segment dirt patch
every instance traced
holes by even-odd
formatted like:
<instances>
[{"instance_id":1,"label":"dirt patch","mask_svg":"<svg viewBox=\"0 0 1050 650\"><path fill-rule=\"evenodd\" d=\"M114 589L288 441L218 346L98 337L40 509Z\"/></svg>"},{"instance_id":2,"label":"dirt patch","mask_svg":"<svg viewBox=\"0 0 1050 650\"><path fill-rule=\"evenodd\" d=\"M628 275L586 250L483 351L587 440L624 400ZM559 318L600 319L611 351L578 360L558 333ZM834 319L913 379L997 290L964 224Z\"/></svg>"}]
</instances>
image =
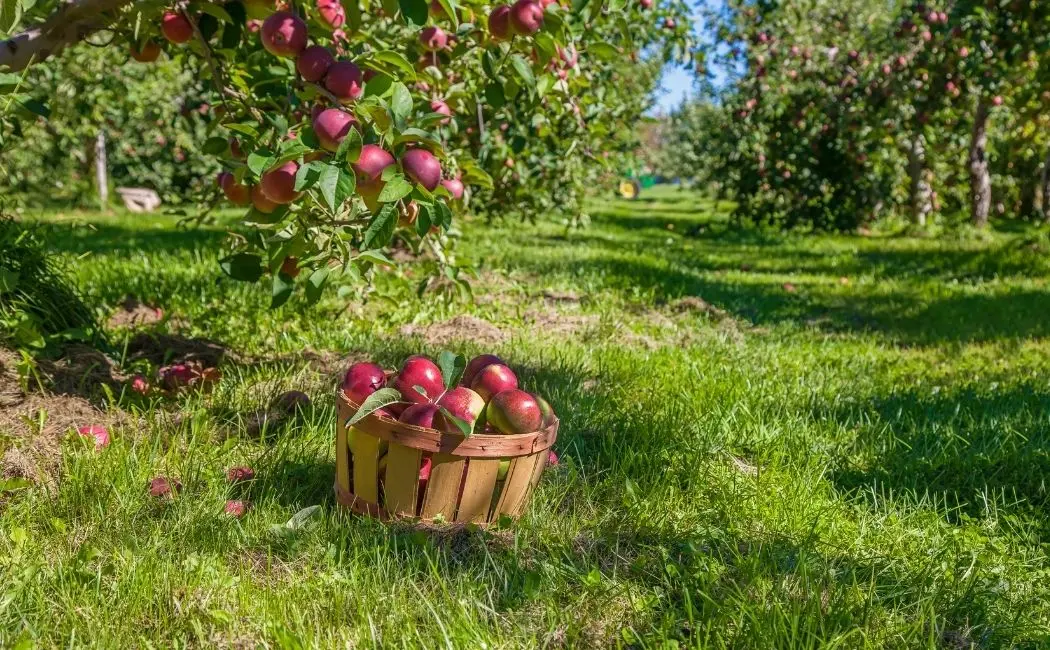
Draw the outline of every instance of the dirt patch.
<instances>
[{"instance_id":1,"label":"dirt patch","mask_svg":"<svg viewBox=\"0 0 1050 650\"><path fill-rule=\"evenodd\" d=\"M0 409L7 409L17 405L24 401L24 395L21 389L17 367L22 358L17 353L0 347Z\"/></svg>"},{"instance_id":2,"label":"dirt patch","mask_svg":"<svg viewBox=\"0 0 1050 650\"><path fill-rule=\"evenodd\" d=\"M106 385L112 390L119 392L119 385L126 380L127 376L121 373L115 362L97 349L83 344L72 344L65 349L60 357L53 359L37 359L37 366L48 390L63 395L78 396L90 399L100 399L102 395L101 386Z\"/></svg>"},{"instance_id":3,"label":"dirt patch","mask_svg":"<svg viewBox=\"0 0 1050 650\"><path fill-rule=\"evenodd\" d=\"M728 313L724 310L708 303L701 298L696 296L688 296L669 303L671 310L678 314L696 313L703 314L716 319L721 319L727 317Z\"/></svg>"},{"instance_id":4,"label":"dirt patch","mask_svg":"<svg viewBox=\"0 0 1050 650\"><path fill-rule=\"evenodd\" d=\"M579 336L596 327L599 321L597 316L589 314L565 314L552 309L542 310L535 310L525 313L525 321L538 330L543 332L547 335L560 336Z\"/></svg>"},{"instance_id":5,"label":"dirt patch","mask_svg":"<svg viewBox=\"0 0 1050 650\"><path fill-rule=\"evenodd\" d=\"M484 346L489 346L501 343L508 339L508 335L494 325L482 319L467 315L461 315L447 321L428 325L405 325L400 330L400 334L404 336L419 336L429 345L435 346L460 341L469 341Z\"/></svg>"},{"instance_id":6,"label":"dirt patch","mask_svg":"<svg viewBox=\"0 0 1050 650\"><path fill-rule=\"evenodd\" d=\"M549 289L544 291L543 296L546 301L551 303L576 304L580 302L580 298L575 292L569 291L562 292Z\"/></svg>"},{"instance_id":7,"label":"dirt patch","mask_svg":"<svg viewBox=\"0 0 1050 650\"><path fill-rule=\"evenodd\" d=\"M171 363L199 362L206 367L216 367L223 359L237 360L223 344L208 339L187 337L179 335L142 332L133 337L128 344L129 359L134 360L146 360L156 365Z\"/></svg>"},{"instance_id":8,"label":"dirt patch","mask_svg":"<svg viewBox=\"0 0 1050 650\"><path fill-rule=\"evenodd\" d=\"M164 317L163 309L143 303L129 294L119 306L117 310L107 321L107 326L111 329L126 329L152 325L156 324L162 321Z\"/></svg>"}]
</instances>

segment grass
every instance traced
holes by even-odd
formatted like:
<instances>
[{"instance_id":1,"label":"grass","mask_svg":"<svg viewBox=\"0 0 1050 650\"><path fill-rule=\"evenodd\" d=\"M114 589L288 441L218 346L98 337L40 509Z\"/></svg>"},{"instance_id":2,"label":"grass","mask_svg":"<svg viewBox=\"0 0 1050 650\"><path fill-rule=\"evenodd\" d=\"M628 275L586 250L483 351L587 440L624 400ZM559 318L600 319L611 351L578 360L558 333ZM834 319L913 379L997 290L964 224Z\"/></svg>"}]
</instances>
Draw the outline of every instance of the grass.
<instances>
[{"instance_id":1,"label":"grass","mask_svg":"<svg viewBox=\"0 0 1050 650\"><path fill-rule=\"evenodd\" d=\"M1047 647L1050 643L1050 578L1047 476L1050 469L1050 256L1042 232L1004 231L986 237L798 236L733 231L720 207L691 193L657 187L635 202L595 201L592 228L566 233L559 225L467 224L460 252L481 268L474 304L415 298L418 269L385 278L367 303L331 295L309 310L296 300L273 312L264 291L217 278L215 258L224 230L179 231L162 218L45 214L62 233L53 244L75 263L85 296L115 309L128 293L164 308L173 320L153 327L220 342L230 349L216 392L150 404L117 393L110 415L125 411L111 446L100 454L65 442L59 481L18 491L0 505L0 646L27 640L37 645L280 647L575 647L890 648ZM388 526L340 512L332 498L334 409L330 374L345 357L370 357L391 366L413 351L435 354L444 347L500 353L561 413L560 466L547 473L524 520L508 530L433 533L405 525ZM315 405L298 423L255 437L245 434L248 415L288 388L304 388ZM508 337L499 344L443 343L429 326L466 313L494 324ZM149 499L145 485L156 474L177 476L186 489L169 505ZM247 461L259 477L241 493L226 485L224 469ZM322 507L306 527L281 534L271 529L312 504ZM240 523L222 516L222 503L236 493L254 504ZM129 340L130 332L115 329L111 341Z\"/></svg>"}]
</instances>

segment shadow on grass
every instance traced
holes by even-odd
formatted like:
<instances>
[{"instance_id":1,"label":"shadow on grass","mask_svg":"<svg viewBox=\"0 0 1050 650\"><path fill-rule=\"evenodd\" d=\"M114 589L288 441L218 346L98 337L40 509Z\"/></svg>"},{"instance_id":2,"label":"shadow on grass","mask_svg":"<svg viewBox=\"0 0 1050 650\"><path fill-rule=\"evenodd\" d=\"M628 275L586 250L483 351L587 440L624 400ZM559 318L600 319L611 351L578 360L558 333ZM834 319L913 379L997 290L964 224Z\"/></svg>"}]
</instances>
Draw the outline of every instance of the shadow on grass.
<instances>
[{"instance_id":1,"label":"shadow on grass","mask_svg":"<svg viewBox=\"0 0 1050 650\"><path fill-rule=\"evenodd\" d=\"M205 228L178 228L174 226L159 226L152 228L134 228L106 222L92 222L86 226L51 226L52 235L49 239L49 247L56 251L78 254L91 252L106 254L124 254L142 251L150 253L171 252L201 248L215 248L226 236L225 231Z\"/></svg>"}]
</instances>

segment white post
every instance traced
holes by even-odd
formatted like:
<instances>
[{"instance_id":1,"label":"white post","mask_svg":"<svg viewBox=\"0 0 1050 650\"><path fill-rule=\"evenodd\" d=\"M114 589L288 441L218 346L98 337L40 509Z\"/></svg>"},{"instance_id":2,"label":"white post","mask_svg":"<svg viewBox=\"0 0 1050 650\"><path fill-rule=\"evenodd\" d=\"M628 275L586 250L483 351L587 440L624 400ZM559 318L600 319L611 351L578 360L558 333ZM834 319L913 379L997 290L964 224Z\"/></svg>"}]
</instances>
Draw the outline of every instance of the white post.
<instances>
[{"instance_id":1,"label":"white post","mask_svg":"<svg viewBox=\"0 0 1050 650\"><path fill-rule=\"evenodd\" d=\"M101 208L105 208L108 203L108 179L106 149L106 144L104 131L101 128L98 132L95 145L95 154L96 180L99 202Z\"/></svg>"}]
</instances>

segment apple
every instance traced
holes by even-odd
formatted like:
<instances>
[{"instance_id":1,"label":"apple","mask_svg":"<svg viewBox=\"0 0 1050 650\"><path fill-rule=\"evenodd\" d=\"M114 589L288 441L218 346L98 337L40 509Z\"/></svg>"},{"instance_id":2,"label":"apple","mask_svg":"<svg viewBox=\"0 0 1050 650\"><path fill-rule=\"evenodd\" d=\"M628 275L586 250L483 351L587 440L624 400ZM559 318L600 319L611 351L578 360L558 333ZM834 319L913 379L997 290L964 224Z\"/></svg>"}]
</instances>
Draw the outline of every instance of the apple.
<instances>
[{"instance_id":1,"label":"apple","mask_svg":"<svg viewBox=\"0 0 1050 650\"><path fill-rule=\"evenodd\" d=\"M233 174L225 171L219 174L218 183L227 199L236 205L245 206L251 203L251 191L249 187L243 184L237 182Z\"/></svg>"},{"instance_id":2,"label":"apple","mask_svg":"<svg viewBox=\"0 0 1050 650\"><path fill-rule=\"evenodd\" d=\"M160 47L154 40L147 40L140 48L133 44L131 45L130 54L133 59L139 62L148 63L156 61L160 54Z\"/></svg>"},{"instance_id":3,"label":"apple","mask_svg":"<svg viewBox=\"0 0 1050 650\"><path fill-rule=\"evenodd\" d=\"M406 408L399 417L397 421L411 425L426 428L435 428L435 419L439 413L439 408L437 404L429 403L416 403Z\"/></svg>"},{"instance_id":4,"label":"apple","mask_svg":"<svg viewBox=\"0 0 1050 650\"><path fill-rule=\"evenodd\" d=\"M419 34L419 40L424 49L432 52L444 49L448 43L448 35L440 27L430 26L423 29Z\"/></svg>"},{"instance_id":5,"label":"apple","mask_svg":"<svg viewBox=\"0 0 1050 650\"><path fill-rule=\"evenodd\" d=\"M261 30L261 41L264 48L274 56L291 58L296 57L302 53L306 47L307 41L307 27L303 20L291 13L284 11L278 11L264 20Z\"/></svg>"},{"instance_id":6,"label":"apple","mask_svg":"<svg viewBox=\"0 0 1050 650\"><path fill-rule=\"evenodd\" d=\"M523 434L538 431L542 425L543 416L538 403L534 397L528 393L516 389L502 391L494 396L487 405L485 411L486 422L504 434Z\"/></svg>"},{"instance_id":7,"label":"apple","mask_svg":"<svg viewBox=\"0 0 1050 650\"><path fill-rule=\"evenodd\" d=\"M337 61L331 64L324 79L325 88L342 103L350 103L360 98L364 91L364 82L362 70L354 63L347 61Z\"/></svg>"},{"instance_id":8,"label":"apple","mask_svg":"<svg viewBox=\"0 0 1050 650\"><path fill-rule=\"evenodd\" d=\"M228 500L225 504L224 509L224 513L229 516L236 519L241 519L247 512L249 506L247 502L240 500Z\"/></svg>"},{"instance_id":9,"label":"apple","mask_svg":"<svg viewBox=\"0 0 1050 650\"><path fill-rule=\"evenodd\" d=\"M328 49L319 45L314 45L305 49L296 61L296 68L303 79L309 82L316 82L321 80L325 75L330 67L335 61L334 57Z\"/></svg>"},{"instance_id":10,"label":"apple","mask_svg":"<svg viewBox=\"0 0 1050 650\"><path fill-rule=\"evenodd\" d=\"M149 486L149 493L152 497L159 498L172 498L181 487L181 483L177 480L162 476L158 476L151 480Z\"/></svg>"},{"instance_id":11,"label":"apple","mask_svg":"<svg viewBox=\"0 0 1050 650\"><path fill-rule=\"evenodd\" d=\"M471 388L487 401L491 400L497 394L506 391L518 389L518 382L515 374L510 368L502 364L490 364L479 371L471 383Z\"/></svg>"},{"instance_id":12,"label":"apple","mask_svg":"<svg viewBox=\"0 0 1050 650\"><path fill-rule=\"evenodd\" d=\"M463 183L458 179L443 179L440 183L450 194L453 200L459 200L463 197L465 188Z\"/></svg>"},{"instance_id":13,"label":"apple","mask_svg":"<svg viewBox=\"0 0 1050 650\"><path fill-rule=\"evenodd\" d=\"M93 439L96 451L110 445L110 436L106 427L101 425L88 425L77 428L77 432L80 436Z\"/></svg>"},{"instance_id":14,"label":"apple","mask_svg":"<svg viewBox=\"0 0 1050 650\"><path fill-rule=\"evenodd\" d=\"M511 8L506 5L497 5L490 13L488 19L488 25L490 33L495 40L506 40L510 35L510 18Z\"/></svg>"},{"instance_id":15,"label":"apple","mask_svg":"<svg viewBox=\"0 0 1050 650\"><path fill-rule=\"evenodd\" d=\"M383 171L391 165L395 164L395 160L391 154L376 144L366 144L362 148L357 161L352 166L357 178L357 191L365 201L369 208L374 210L376 201L385 183L381 178Z\"/></svg>"},{"instance_id":16,"label":"apple","mask_svg":"<svg viewBox=\"0 0 1050 650\"><path fill-rule=\"evenodd\" d=\"M281 394L274 400L273 405L278 410L291 414L304 410L310 406L311 401L308 395L300 391L291 390Z\"/></svg>"},{"instance_id":17,"label":"apple","mask_svg":"<svg viewBox=\"0 0 1050 650\"><path fill-rule=\"evenodd\" d=\"M234 484L241 483L253 480L255 477L255 472L251 467L245 466L238 466L232 468L227 471L227 478L228 482Z\"/></svg>"},{"instance_id":18,"label":"apple","mask_svg":"<svg viewBox=\"0 0 1050 650\"><path fill-rule=\"evenodd\" d=\"M372 392L374 392L383 386L386 381L386 375L384 369L380 366L374 363L366 362L360 362L352 365L345 374L342 385L344 389L352 385L360 382L366 384L372 388Z\"/></svg>"},{"instance_id":19,"label":"apple","mask_svg":"<svg viewBox=\"0 0 1050 650\"><path fill-rule=\"evenodd\" d=\"M517 34L522 35L531 35L539 31L543 24L544 14L543 7L535 0L517 0L510 8L509 19L512 30Z\"/></svg>"},{"instance_id":20,"label":"apple","mask_svg":"<svg viewBox=\"0 0 1050 650\"><path fill-rule=\"evenodd\" d=\"M413 356L406 360L401 369L391 382L392 386L400 392L404 401L416 404L427 403L439 397L444 390L444 385L440 370L434 362L424 356ZM424 390L425 394L421 394L413 387L418 386Z\"/></svg>"},{"instance_id":21,"label":"apple","mask_svg":"<svg viewBox=\"0 0 1050 650\"><path fill-rule=\"evenodd\" d=\"M280 206L271 200L263 193L261 185L256 185L251 188L250 196L252 203L256 210L265 214L270 214Z\"/></svg>"},{"instance_id":22,"label":"apple","mask_svg":"<svg viewBox=\"0 0 1050 650\"><path fill-rule=\"evenodd\" d=\"M419 148L411 148L401 155L401 164L407 177L414 182L422 185L429 191L434 191L441 179L441 165L437 158L429 151Z\"/></svg>"},{"instance_id":23,"label":"apple","mask_svg":"<svg viewBox=\"0 0 1050 650\"><path fill-rule=\"evenodd\" d=\"M450 123L452 114L451 108L449 107L447 103L439 99L435 99L430 102L430 107L433 112L447 116L446 118L439 121L439 125L446 125Z\"/></svg>"},{"instance_id":24,"label":"apple","mask_svg":"<svg viewBox=\"0 0 1050 650\"><path fill-rule=\"evenodd\" d=\"M497 356L490 354L483 354L475 357L470 360L465 367L460 383L464 386L470 386L479 372L487 366L495 364L503 364L503 361Z\"/></svg>"},{"instance_id":25,"label":"apple","mask_svg":"<svg viewBox=\"0 0 1050 650\"><path fill-rule=\"evenodd\" d=\"M497 475L497 481L504 481L509 471L511 460L509 459L503 459L500 463L498 468Z\"/></svg>"},{"instance_id":26,"label":"apple","mask_svg":"<svg viewBox=\"0 0 1050 650\"><path fill-rule=\"evenodd\" d=\"M312 123L314 131L322 147L329 151L336 152L343 140L356 123L356 119L352 114L338 109L330 108L321 111L314 117Z\"/></svg>"},{"instance_id":27,"label":"apple","mask_svg":"<svg viewBox=\"0 0 1050 650\"><path fill-rule=\"evenodd\" d=\"M442 395L437 404L447 410L450 415L464 421L473 427L485 409L485 400L476 392L469 388L460 386L448 391ZM451 432L460 432L458 426L448 420L444 415L439 413L436 421L438 429Z\"/></svg>"},{"instance_id":28,"label":"apple","mask_svg":"<svg viewBox=\"0 0 1050 650\"><path fill-rule=\"evenodd\" d=\"M318 16L321 22L330 29L334 30L338 30L344 26L346 21L346 15L345 10L341 3L337 0L319 0L316 5L318 10Z\"/></svg>"},{"instance_id":29,"label":"apple","mask_svg":"<svg viewBox=\"0 0 1050 650\"><path fill-rule=\"evenodd\" d=\"M646 10L650 9L653 5L653 0L639 0L639 3L642 9Z\"/></svg>"},{"instance_id":30,"label":"apple","mask_svg":"<svg viewBox=\"0 0 1050 650\"><path fill-rule=\"evenodd\" d=\"M170 12L165 12L162 17L161 22L161 31L164 37L170 42L177 44L182 44L187 42L193 37L194 31L192 24L189 21L182 13Z\"/></svg>"},{"instance_id":31,"label":"apple","mask_svg":"<svg viewBox=\"0 0 1050 650\"><path fill-rule=\"evenodd\" d=\"M288 204L300 197L301 193L294 190L295 180L299 167L298 162L288 161L270 170L262 175L260 183L264 195L271 201L278 204Z\"/></svg>"}]
</instances>

